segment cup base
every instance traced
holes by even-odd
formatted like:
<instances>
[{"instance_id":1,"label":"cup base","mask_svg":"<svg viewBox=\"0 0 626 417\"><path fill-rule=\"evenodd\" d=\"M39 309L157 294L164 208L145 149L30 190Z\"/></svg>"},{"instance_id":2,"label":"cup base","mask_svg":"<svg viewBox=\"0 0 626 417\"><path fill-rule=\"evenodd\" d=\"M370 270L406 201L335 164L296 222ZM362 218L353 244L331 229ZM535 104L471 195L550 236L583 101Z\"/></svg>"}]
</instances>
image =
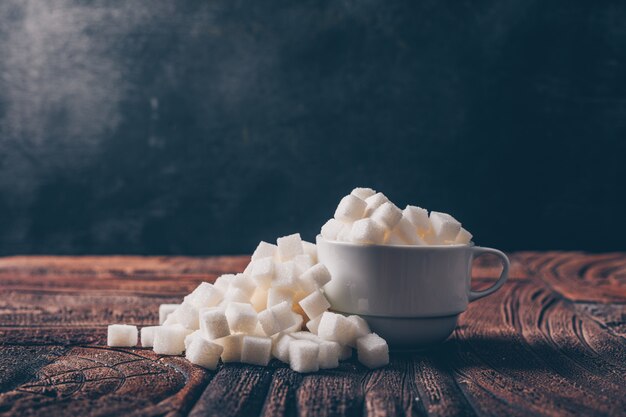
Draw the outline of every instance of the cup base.
<instances>
[{"instance_id":1,"label":"cup base","mask_svg":"<svg viewBox=\"0 0 626 417\"><path fill-rule=\"evenodd\" d=\"M391 350L398 351L404 351L421 350L426 349L430 346L445 341L453 332L457 324L458 314L454 315L437 317L388 317L361 315L368 323L372 331L376 333L386 340Z\"/></svg>"}]
</instances>

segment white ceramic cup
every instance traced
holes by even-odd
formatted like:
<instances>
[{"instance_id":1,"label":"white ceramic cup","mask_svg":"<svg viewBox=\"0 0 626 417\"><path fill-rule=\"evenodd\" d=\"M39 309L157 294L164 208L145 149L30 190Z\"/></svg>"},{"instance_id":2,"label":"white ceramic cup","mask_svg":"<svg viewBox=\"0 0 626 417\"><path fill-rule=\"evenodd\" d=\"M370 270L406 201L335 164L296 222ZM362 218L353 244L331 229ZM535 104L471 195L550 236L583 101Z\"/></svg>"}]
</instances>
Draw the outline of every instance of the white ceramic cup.
<instances>
[{"instance_id":1,"label":"white ceramic cup","mask_svg":"<svg viewBox=\"0 0 626 417\"><path fill-rule=\"evenodd\" d=\"M333 279L323 288L334 311L350 314L359 314L365 318L374 332L385 338L392 348L401 349L420 348L445 340L455 328L459 314L466 310L468 303L491 294L498 290L507 281L510 264L505 254L495 249L469 245L440 245L418 246L366 245L329 241L318 235L316 240L319 260L329 269ZM496 255L502 263L502 272L498 280L488 289L473 292L470 287L472 263L475 258L486 253Z\"/></svg>"}]
</instances>

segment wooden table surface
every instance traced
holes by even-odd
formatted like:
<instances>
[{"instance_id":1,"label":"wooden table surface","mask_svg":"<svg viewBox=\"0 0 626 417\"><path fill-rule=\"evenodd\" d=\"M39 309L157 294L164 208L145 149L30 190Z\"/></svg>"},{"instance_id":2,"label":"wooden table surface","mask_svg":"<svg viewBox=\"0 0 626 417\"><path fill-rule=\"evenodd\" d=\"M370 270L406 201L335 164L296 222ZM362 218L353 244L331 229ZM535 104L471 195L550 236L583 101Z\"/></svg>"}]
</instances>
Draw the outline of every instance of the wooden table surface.
<instances>
[{"instance_id":1,"label":"wooden table surface","mask_svg":"<svg viewBox=\"0 0 626 417\"><path fill-rule=\"evenodd\" d=\"M489 415L512 416L543 415L626 415L626 253L590 254L569 252L511 253L512 268L510 281L497 294L473 303L463 315L453 337L435 349L417 354L392 354L390 366L370 372L352 359L336 369L301 376L275 360L267 368L233 363L211 372L191 365L182 358L157 356L149 349L106 348L106 325L112 323L152 325L158 322L158 304L178 301L201 281L210 281L222 273L241 271L249 257L184 258L180 257L0 257L0 415L85 416L118 415L218 416L293 415L311 416L368 415ZM482 258L474 263L475 288L487 284L499 272L494 260Z\"/></svg>"}]
</instances>

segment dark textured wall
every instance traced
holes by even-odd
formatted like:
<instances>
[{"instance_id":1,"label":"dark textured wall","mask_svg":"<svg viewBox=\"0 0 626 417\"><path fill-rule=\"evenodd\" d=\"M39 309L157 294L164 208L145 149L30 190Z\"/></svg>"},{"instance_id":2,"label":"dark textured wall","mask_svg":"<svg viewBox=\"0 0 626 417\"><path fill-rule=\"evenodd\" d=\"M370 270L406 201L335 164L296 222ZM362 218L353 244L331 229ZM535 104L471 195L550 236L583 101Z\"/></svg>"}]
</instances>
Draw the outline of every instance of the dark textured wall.
<instances>
[{"instance_id":1,"label":"dark textured wall","mask_svg":"<svg viewBox=\"0 0 626 417\"><path fill-rule=\"evenodd\" d=\"M311 240L341 197L357 185L378 188L399 204L412 203L452 213L473 232L477 243L508 249L549 249L624 250L626 154L626 6L625 2L555 1L350 1L300 2L211 0L193 1L157 1L3 0L0 4L0 253L132 253L189 254L246 253L260 240L298 231Z\"/></svg>"}]
</instances>

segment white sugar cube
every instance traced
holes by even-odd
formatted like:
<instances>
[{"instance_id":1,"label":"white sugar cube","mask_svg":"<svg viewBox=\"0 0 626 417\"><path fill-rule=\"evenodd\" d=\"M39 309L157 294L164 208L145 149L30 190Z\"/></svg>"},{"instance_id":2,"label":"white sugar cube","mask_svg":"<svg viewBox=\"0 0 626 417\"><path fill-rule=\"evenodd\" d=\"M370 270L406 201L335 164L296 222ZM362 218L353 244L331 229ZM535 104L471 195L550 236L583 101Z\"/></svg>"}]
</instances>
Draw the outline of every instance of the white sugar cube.
<instances>
[{"instance_id":1,"label":"white sugar cube","mask_svg":"<svg viewBox=\"0 0 626 417\"><path fill-rule=\"evenodd\" d=\"M446 213L431 211L430 215L430 219L432 226L434 235L437 243L443 243L446 241L454 241L461 228L461 224L452 216Z\"/></svg>"},{"instance_id":2,"label":"white sugar cube","mask_svg":"<svg viewBox=\"0 0 626 417\"><path fill-rule=\"evenodd\" d=\"M277 288L271 288L268 290L267 307L272 307L283 302L287 302L291 306L293 302L293 291L289 289Z\"/></svg>"},{"instance_id":3,"label":"white sugar cube","mask_svg":"<svg viewBox=\"0 0 626 417\"><path fill-rule=\"evenodd\" d=\"M221 358L224 363L233 362L241 362L241 355L242 343L244 335L242 334L232 334L220 339L215 340L214 343L221 345L223 347L223 351L221 355Z\"/></svg>"},{"instance_id":4,"label":"white sugar cube","mask_svg":"<svg viewBox=\"0 0 626 417\"><path fill-rule=\"evenodd\" d=\"M404 216L403 216L393 230L391 235L397 235L401 241L405 244L412 245L423 245L427 243L423 240L422 240L417 231L416 227ZM402 244L401 242L396 244Z\"/></svg>"},{"instance_id":5,"label":"white sugar cube","mask_svg":"<svg viewBox=\"0 0 626 417\"><path fill-rule=\"evenodd\" d=\"M325 265L320 263L315 265L308 269L298 277L298 282L300 286L305 292L310 293L317 289L321 289L331 280L331 276L328 270Z\"/></svg>"},{"instance_id":6,"label":"white sugar cube","mask_svg":"<svg viewBox=\"0 0 626 417\"><path fill-rule=\"evenodd\" d=\"M459 232L454 241L454 243L459 244L465 244L465 245L470 243L473 236L470 232L465 229L461 227L460 231Z\"/></svg>"},{"instance_id":7,"label":"white sugar cube","mask_svg":"<svg viewBox=\"0 0 626 417\"><path fill-rule=\"evenodd\" d=\"M275 264L275 275L271 285L272 288L280 288L293 290L295 286L296 282L297 276L295 265L291 260L286 262Z\"/></svg>"},{"instance_id":8,"label":"white sugar cube","mask_svg":"<svg viewBox=\"0 0 626 417\"><path fill-rule=\"evenodd\" d=\"M237 288L246 294L248 300L252 295L256 288L255 282L244 274L239 273L232 279L230 284L230 288Z\"/></svg>"},{"instance_id":9,"label":"white sugar cube","mask_svg":"<svg viewBox=\"0 0 626 417\"><path fill-rule=\"evenodd\" d=\"M316 264L310 256L306 254L299 255L294 257L293 261L295 269L296 275L299 276L310 268Z\"/></svg>"},{"instance_id":10,"label":"white sugar cube","mask_svg":"<svg viewBox=\"0 0 626 417\"><path fill-rule=\"evenodd\" d=\"M293 340L289 346L289 362L292 370L302 373L315 372L319 370L318 356L319 354L319 347L317 343L306 340Z\"/></svg>"},{"instance_id":11,"label":"white sugar cube","mask_svg":"<svg viewBox=\"0 0 626 417\"><path fill-rule=\"evenodd\" d=\"M371 369L381 367L387 365L389 362L389 350L386 341L376 334L375 333L371 333L358 339L357 340L357 354L359 362Z\"/></svg>"},{"instance_id":12,"label":"white sugar cube","mask_svg":"<svg viewBox=\"0 0 626 417\"><path fill-rule=\"evenodd\" d=\"M199 329L199 309L186 299L175 311L173 314L178 322L179 323L188 329L195 330Z\"/></svg>"},{"instance_id":13,"label":"white sugar cube","mask_svg":"<svg viewBox=\"0 0 626 417\"><path fill-rule=\"evenodd\" d=\"M252 305L246 303L232 302L226 307L225 313L230 329L233 332L250 333L254 331L257 325L258 319L257 314Z\"/></svg>"},{"instance_id":14,"label":"white sugar cube","mask_svg":"<svg viewBox=\"0 0 626 417\"><path fill-rule=\"evenodd\" d=\"M299 331L302 329L302 325L304 320L301 314L295 313L291 312L293 313L291 313L294 324L291 326L283 330L283 333L291 333Z\"/></svg>"},{"instance_id":15,"label":"white sugar cube","mask_svg":"<svg viewBox=\"0 0 626 417\"><path fill-rule=\"evenodd\" d=\"M330 308L330 304L324 295L320 290L316 290L301 300L299 303L303 310L309 318L316 317L320 315L329 308Z\"/></svg>"},{"instance_id":16,"label":"white sugar cube","mask_svg":"<svg viewBox=\"0 0 626 417\"><path fill-rule=\"evenodd\" d=\"M389 201L387 197L382 193L377 193L365 199L366 205L366 209L364 214L365 218L371 216L374 211L383 204Z\"/></svg>"},{"instance_id":17,"label":"white sugar cube","mask_svg":"<svg viewBox=\"0 0 626 417\"><path fill-rule=\"evenodd\" d=\"M161 326L155 330L153 344L153 349L155 353L165 355L181 355L185 348L184 343L186 336L192 333L192 331L180 325L173 325L171 326Z\"/></svg>"},{"instance_id":18,"label":"white sugar cube","mask_svg":"<svg viewBox=\"0 0 626 417\"><path fill-rule=\"evenodd\" d=\"M321 234L325 239L331 241L336 240L344 225L345 224L333 218L332 218L323 225L321 229Z\"/></svg>"},{"instance_id":19,"label":"white sugar cube","mask_svg":"<svg viewBox=\"0 0 626 417\"><path fill-rule=\"evenodd\" d=\"M234 279L235 275L233 274L224 274L219 277L218 277L214 283L214 287L221 291L223 293L224 293L229 289L231 281Z\"/></svg>"},{"instance_id":20,"label":"white sugar cube","mask_svg":"<svg viewBox=\"0 0 626 417\"><path fill-rule=\"evenodd\" d=\"M173 311L172 313L170 313L162 324L163 326L180 325L180 324Z\"/></svg>"},{"instance_id":21,"label":"white sugar cube","mask_svg":"<svg viewBox=\"0 0 626 417\"><path fill-rule=\"evenodd\" d=\"M386 234L384 243L387 245L400 245L405 246L409 245L396 231L392 231L387 233Z\"/></svg>"},{"instance_id":22,"label":"white sugar cube","mask_svg":"<svg viewBox=\"0 0 626 417\"><path fill-rule=\"evenodd\" d=\"M350 359L352 355L352 349L350 346L344 345L346 346L340 345L340 349L339 358L340 361L344 361Z\"/></svg>"},{"instance_id":23,"label":"white sugar cube","mask_svg":"<svg viewBox=\"0 0 626 417\"><path fill-rule=\"evenodd\" d=\"M261 241L255 250L252 256L252 261L254 261L265 258L270 257L274 257L276 254L278 249L276 245Z\"/></svg>"},{"instance_id":24,"label":"white sugar cube","mask_svg":"<svg viewBox=\"0 0 626 417\"><path fill-rule=\"evenodd\" d=\"M350 242L351 238L351 233L353 225L353 223L347 223L342 226L342 227L335 240L341 242Z\"/></svg>"},{"instance_id":25,"label":"white sugar cube","mask_svg":"<svg viewBox=\"0 0 626 417\"><path fill-rule=\"evenodd\" d=\"M292 326L296 323L296 319L289 303L283 302L271 307L270 310L273 314L281 332Z\"/></svg>"},{"instance_id":26,"label":"white sugar cube","mask_svg":"<svg viewBox=\"0 0 626 417\"><path fill-rule=\"evenodd\" d=\"M357 315L351 315L347 317L353 327L353 338L348 344L349 346L354 347L356 346L356 339L367 335L371 333L370 327L366 321L361 317Z\"/></svg>"},{"instance_id":27,"label":"white sugar cube","mask_svg":"<svg viewBox=\"0 0 626 417\"><path fill-rule=\"evenodd\" d=\"M268 257L253 262L252 270L250 275L252 280L256 285L257 288L267 289L270 288L274 275L274 264L273 259Z\"/></svg>"},{"instance_id":28,"label":"white sugar cube","mask_svg":"<svg viewBox=\"0 0 626 417\"><path fill-rule=\"evenodd\" d=\"M342 315L330 312L324 312L320 321L318 328L318 336L325 340L335 341L343 345L349 344L353 338L353 325L347 318Z\"/></svg>"},{"instance_id":29,"label":"white sugar cube","mask_svg":"<svg viewBox=\"0 0 626 417\"><path fill-rule=\"evenodd\" d=\"M427 210L420 207L415 206L407 205L403 212L403 216L407 218L407 220L411 222L417 230L418 234L423 235L427 234L431 228L431 225Z\"/></svg>"},{"instance_id":30,"label":"white sugar cube","mask_svg":"<svg viewBox=\"0 0 626 417\"><path fill-rule=\"evenodd\" d=\"M267 309L262 311L258 314L258 321L262 328L265 335L270 336L280 332L281 328L278 322L271 309Z\"/></svg>"},{"instance_id":31,"label":"white sugar cube","mask_svg":"<svg viewBox=\"0 0 626 417\"><path fill-rule=\"evenodd\" d=\"M274 357L285 363L289 363L289 347L292 342L296 340L288 334L281 334L273 340L272 354Z\"/></svg>"},{"instance_id":32,"label":"white sugar cube","mask_svg":"<svg viewBox=\"0 0 626 417\"><path fill-rule=\"evenodd\" d=\"M268 291L261 288L257 288L254 293L252 297L250 298L250 302L253 307L255 311L259 312L266 309L267 307Z\"/></svg>"},{"instance_id":33,"label":"white sugar cube","mask_svg":"<svg viewBox=\"0 0 626 417\"><path fill-rule=\"evenodd\" d=\"M245 303L249 302L250 296L241 289L233 286L228 288L224 295L224 300L228 303L232 302Z\"/></svg>"},{"instance_id":34,"label":"white sugar cube","mask_svg":"<svg viewBox=\"0 0 626 417\"><path fill-rule=\"evenodd\" d=\"M402 217L402 211L396 205L391 202L385 202L376 209L371 215L371 219L382 225L386 228L390 230L395 227Z\"/></svg>"},{"instance_id":35,"label":"white sugar cube","mask_svg":"<svg viewBox=\"0 0 626 417\"><path fill-rule=\"evenodd\" d=\"M107 331L107 345L113 347L129 347L136 346L138 341L138 331L137 326L131 325L117 324L109 325Z\"/></svg>"},{"instance_id":36,"label":"white sugar cube","mask_svg":"<svg viewBox=\"0 0 626 417\"><path fill-rule=\"evenodd\" d=\"M343 197L338 206L334 214L334 218L341 222L348 223L362 218L364 214L367 205L365 201L353 195L348 195Z\"/></svg>"},{"instance_id":37,"label":"white sugar cube","mask_svg":"<svg viewBox=\"0 0 626 417\"><path fill-rule=\"evenodd\" d=\"M337 342L324 340L314 334L307 332L296 332L291 334L292 337L301 340L307 340L318 344L318 363L320 369L332 369L337 367L341 348Z\"/></svg>"},{"instance_id":38,"label":"white sugar cube","mask_svg":"<svg viewBox=\"0 0 626 417\"><path fill-rule=\"evenodd\" d=\"M147 326L142 328L141 328L140 332L141 346L144 347L153 347L154 336L156 329L161 326Z\"/></svg>"},{"instance_id":39,"label":"white sugar cube","mask_svg":"<svg viewBox=\"0 0 626 417\"><path fill-rule=\"evenodd\" d=\"M203 336L209 340L215 340L230 335L229 324L224 311L219 308L212 308L201 311L199 320L201 332Z\"/></svg>"},{"instance_id":40,"label":"white sugar cube","mask_svg":"<svg viewBox=\"0 0 626 417\"><path fill-rule=\"evenodd\" d=\"M302 241L299 232L294 234L278 238L277 240L278 252L279 257L282 262L288 261L292 259L296 256L305 253L302 245Z\"/></svg>"},{"instance_id":41,"label":"white sugar cube","mask_svg":"<svg viewBox=\"0 0 626 417\"><path fill-rule=\"evenodd\" d=\"M223 295L222 292L211 284L206 282L202 282L191 294L186 297L189 302L198 309L204 307L212 307L218 305L222 300Z\"/></svg>"},{"instance_id":42,"label":"white sugar cube","mask_svg":"<svg viewBox=\"0 0 626 417\"><path fill-rule=\"evenodd\" d=\"M303 249L304 250L304 254L309 255L312 260L314 264L318 262L317 253L317 249L315 244L310 242L304 241L302 241Z\"/></svg>"},{"instance_id":43,"label":"white sugar cube","mask_svg":"<svg viewBox=\"0 0 626 417\"><path fill-rule=\"evenodd\" d=\"M180 305L181 304L161 304L159 307L159 324L163 324L169 315L177 309Z\"/></svg>"},{"instance_id":44,"label":"white sugar cube","mask_svg":"<svg viewBox=\"0 0 626 417\"><path fill-rule=\"evenodd\" d=\"M309 331L314 334L317 334L320 321L321 321L322 315L321 315L309 320L306 324L306 326Z\"/></svg>"},{"instance_id":45,"label":"white sugar cube","mask_svg":"<svg viewBox=\"0 0 626 417\"><path fill-rule=\"evenodd\" d=\"M265 337L249 336L247 335L243 337L241 358L241 362L256 365L267 366L271 357L272 341L269 337Z\"/></svg>"},{"instance_id":46,"label":"white sugar cube","mask_svg":"<svg viewBox=\"0 0 626 417\"><path fill-rule=\"evenodd\" d=\"M207 369L214 370L216 369L220 357L224 349L221 345L212 342L202 337L195 337L186 350L186 359L192 363Z\"/></svg>"},{"instance_id":47,"label":"white sugar cube","mask_svg":"<svg viewBox=\"0 0 626 417\"><path fill-rule=\"evenodd\" d=\"M186 336L184 340L184 345L186 351L195 337L201 337L201 332L200 330L196 330Z\"/></svg>"},{"instance_id":48,"label":"white sugar cube","mask_svg":"<svg viewBox=\"0 0 626 417\"><path fill-rule=\"evenodd\" d=\"M367 198L376 194L376 191L370 188L357 187L352 190L351 194L363 200L367 199Z\"/></svg>"},{"instance_id":49,"label":"white sugar cube","mask_svg":"<svg viewBox=\"0 0 626 417\"><path fill-rule=\"evenodd\" d=\"M372 219L367 218L356 221L352 226L352 229L350 239L353 243L368 244L379 244L383 243L385 235L385 228Z\"/></svg>"}]
</instances>

